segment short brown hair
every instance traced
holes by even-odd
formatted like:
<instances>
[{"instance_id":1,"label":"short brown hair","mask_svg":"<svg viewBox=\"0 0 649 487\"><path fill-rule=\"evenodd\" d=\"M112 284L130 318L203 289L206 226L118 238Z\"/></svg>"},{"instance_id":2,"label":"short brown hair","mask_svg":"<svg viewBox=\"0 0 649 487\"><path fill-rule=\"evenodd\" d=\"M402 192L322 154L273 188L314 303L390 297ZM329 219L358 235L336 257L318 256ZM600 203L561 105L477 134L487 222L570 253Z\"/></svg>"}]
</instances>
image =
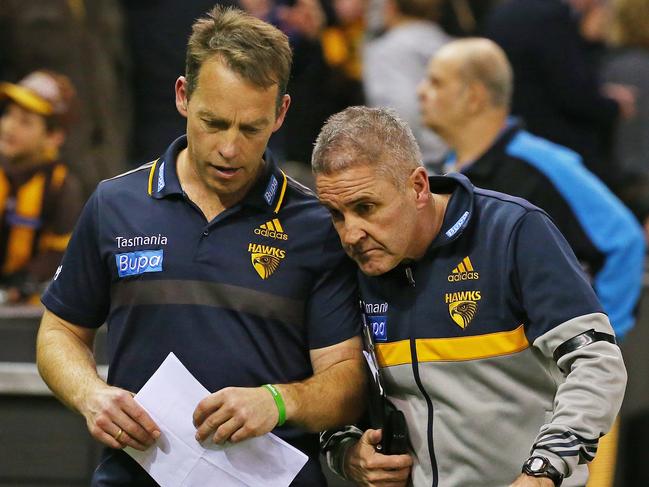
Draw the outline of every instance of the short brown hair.
<instances>
[{"instance_id":1,"label":"short brown hair","mask_svg":"<svg viewBox=\"0 0 649 487\"><path fill-rule=\"evenodd\" d=\"M278 106L280 106L282 98L285 93L291 69L292 55L287 36L277 28L236 8L217 5L204 17L197 20L193 25L186 52L186 90L188 99L197 87L200 68L205 61L214 56L218 56L227 63L228 67L245 79L260 87L266 88L278 84Z\"/></svg>"},{"instance_id":2,"label":"short brown hair","mask_svg":"<svg viewBox=\"0 0 649 487\"><path fill-rule=\"evenodd\" d=\"M362 106L353 106L331 116L322 128L317 138L312 155L312 169L315 174L332 174L352 167L365 165L374 167L377 173L389 177L398 189L403 189L412 171L421 166L421 153L410 127L393 110L385 108L370 108Z\"/></svg>"}]
</instances>

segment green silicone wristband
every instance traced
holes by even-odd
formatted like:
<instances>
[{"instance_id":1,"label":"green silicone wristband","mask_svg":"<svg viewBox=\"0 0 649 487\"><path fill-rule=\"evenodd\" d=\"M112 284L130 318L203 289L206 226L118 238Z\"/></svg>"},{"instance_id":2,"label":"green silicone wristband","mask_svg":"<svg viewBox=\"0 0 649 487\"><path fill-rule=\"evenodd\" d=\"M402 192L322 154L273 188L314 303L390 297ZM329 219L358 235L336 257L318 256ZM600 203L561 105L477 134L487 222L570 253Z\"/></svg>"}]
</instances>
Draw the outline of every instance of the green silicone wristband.
<instances>
[{"instance_id":1,"label":"green silicone wristband","mask_svg":"<svg viewBox=\"0 0 649 487\"><path fill-rule=\"evenodd\" d=\"M286 411L285 404L281 395L277 388L270 384L266 384L262 386L268 390L271 394L277 407L279 415L277 426L282 426L286 421Z\"/></svg>"}]
</instances>

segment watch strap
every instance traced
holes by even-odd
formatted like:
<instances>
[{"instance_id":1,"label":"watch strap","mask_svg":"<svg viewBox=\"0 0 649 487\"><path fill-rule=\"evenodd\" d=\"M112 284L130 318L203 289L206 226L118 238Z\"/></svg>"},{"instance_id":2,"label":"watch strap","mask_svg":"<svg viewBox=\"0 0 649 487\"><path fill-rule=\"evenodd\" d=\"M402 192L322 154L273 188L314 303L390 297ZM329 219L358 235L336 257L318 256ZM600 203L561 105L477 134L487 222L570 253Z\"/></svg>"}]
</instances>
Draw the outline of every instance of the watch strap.
<instances>
[{"instance_id":1,"label":"watch strap","mask_svg":"<svg viewBox=\"0 0 649 487\"><path fill-rule=\"evenodd\" d=\"M552 465L548 458L540 455L536 455L529 457L523 465L522 472L527 475L535 477L546 477L553 481L555 487L560 487L562 483L564 476L561 472ZM541 466L537 468L533 467L534 462L541 462Z\"/></svg>"}]
</instances>

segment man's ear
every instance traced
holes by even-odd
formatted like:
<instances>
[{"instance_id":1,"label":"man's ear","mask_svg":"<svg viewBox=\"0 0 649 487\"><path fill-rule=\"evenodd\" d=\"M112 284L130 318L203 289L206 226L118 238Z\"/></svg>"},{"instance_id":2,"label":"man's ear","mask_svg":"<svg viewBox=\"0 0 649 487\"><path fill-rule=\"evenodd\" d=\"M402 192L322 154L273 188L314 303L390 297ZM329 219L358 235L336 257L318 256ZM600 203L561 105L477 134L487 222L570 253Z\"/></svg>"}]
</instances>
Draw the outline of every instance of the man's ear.
<instances>
[{"instance_id":1,"label":"man's ear","mask_svg":"<svg viewBox=\"0 0 649 487\"><path fill-rule=\"evenodd\" d=\"M187 82L185 76L181 76L176 80L175 87L175 101L177 110L185 119L188 115L188 105Z\"/></svg>"},{"instance_id":2,"label":"man's ear","mask_svg":"<svg viewBox=\"0 0 649 487\"><path fill-rule=\"evenodd\" d=\"M479 113L484 110L486 106L490 104L490 95L486 87L482 82L474 81L467 86L467 90L466 97L467 95L466 106L471 114Z\"/></svg>"},{"instance_id":3,"label":"man's ear","mask_svg":"<svg viewBox=\"0 0 649 487\"><path fill-rule=\"evenodd\" d=\"M282 101L280 106L277 112L277 116L273 128L273 132L277 131L282 125L291 102L291 97L287 94L283 94Z\"/></svg>"},{"instance_id":4,"label":"man's ear","mask_svg":"<svg viewBox=\"0 0 649 487\"><path fill-rule=\"evenodd\" d=\"M428 175L424 167L420 166L413 170L409 178L411 186L415 193L417 209L427 205L430 199L430 189Z\"/></svg>"}]
</instances>

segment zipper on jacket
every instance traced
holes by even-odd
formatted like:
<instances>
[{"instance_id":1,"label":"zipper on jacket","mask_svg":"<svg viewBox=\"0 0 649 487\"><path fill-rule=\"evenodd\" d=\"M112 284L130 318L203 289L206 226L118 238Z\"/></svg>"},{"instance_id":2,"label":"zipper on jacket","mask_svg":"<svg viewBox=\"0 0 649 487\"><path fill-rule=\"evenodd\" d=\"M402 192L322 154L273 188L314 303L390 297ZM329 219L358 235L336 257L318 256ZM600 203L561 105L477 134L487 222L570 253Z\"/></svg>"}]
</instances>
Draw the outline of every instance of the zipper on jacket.
<instances>
[{"instance_id":1,"label":"zipper on jacket","mask_svg":"<svg viewBox=\"0 0 649 487\"><path fill-rule=\"evenodd\" d=\"M405 274L409 284L411 287L415 287L415 281L413 275L412 268L409 266L408 265L405 269Z\"/></svg>"},{"instance_id":2,"label":"zipper on jacket","mask_svg":"<svg viewBox=\"0 0 649 487\"><path fill-rule=\"evenodd\" d=\"M437 462L434 449L433 434L433 429L434 407L431 398L424 388L419 371L419 366L416 345L416 332L411 318L409 327L411 336L410 343L412 362L413 375L418 388L426 402L428 411L427 430L427 435L429 456L431 465L432 479L431 487L438 487L439 478ZM414 280L411 268L407 266L406 273L412 281L412 285L414 288ZM415 308L411 313L417 313Z\"/></svg>"}]
</instances>

